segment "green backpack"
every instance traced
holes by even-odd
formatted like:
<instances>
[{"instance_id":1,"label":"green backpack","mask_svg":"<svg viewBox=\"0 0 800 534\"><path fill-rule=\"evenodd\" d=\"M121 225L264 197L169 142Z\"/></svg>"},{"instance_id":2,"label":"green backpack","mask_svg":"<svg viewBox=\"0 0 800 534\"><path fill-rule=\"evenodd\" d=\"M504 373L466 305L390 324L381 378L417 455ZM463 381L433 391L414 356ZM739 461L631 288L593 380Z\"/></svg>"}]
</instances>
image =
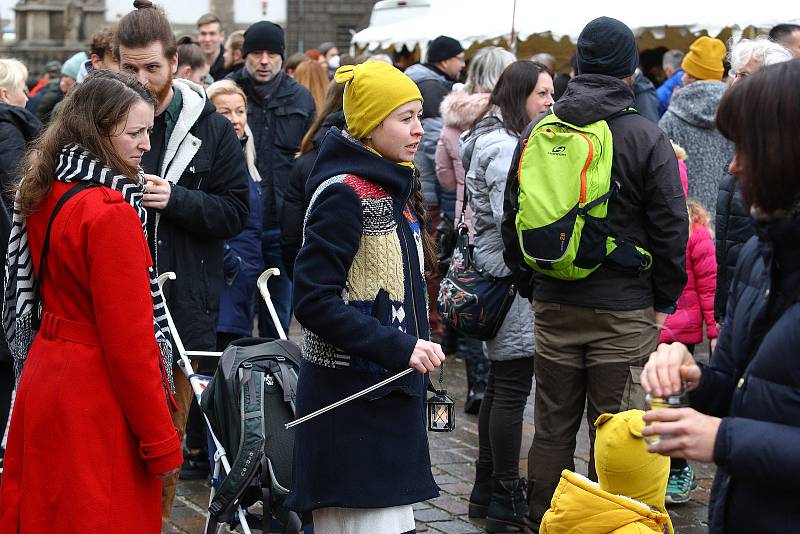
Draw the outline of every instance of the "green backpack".
<instances>
[{"instance_id":1,"label":"green backpack","mask_svg":"<svg viewBox=\"0 0 800 534\"><path fill-rule=\"evenodd\" d=\"M518 209L516 220L517 235L525 261L533 270L561 280L578 280L586 277L603 264L626 271L637 272L652 267L652 255L635 244L611 235L607 222L608 201L619 185L612 182L613 138L605 119L583 126L571 125L551 113L537 124L526 141L520 158L518 172L519 186ZM612 116L609 120L621 114L637 112L632 107Z\"/></svg>"}]
</instances>

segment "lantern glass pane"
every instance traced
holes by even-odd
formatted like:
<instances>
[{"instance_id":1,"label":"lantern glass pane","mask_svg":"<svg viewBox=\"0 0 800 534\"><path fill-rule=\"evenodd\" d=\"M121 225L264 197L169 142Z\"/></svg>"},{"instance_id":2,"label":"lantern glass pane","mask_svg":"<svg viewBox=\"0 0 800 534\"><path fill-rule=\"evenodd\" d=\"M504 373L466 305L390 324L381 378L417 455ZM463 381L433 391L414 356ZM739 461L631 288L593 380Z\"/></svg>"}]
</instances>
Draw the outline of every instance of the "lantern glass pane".
<instances>
[{"instance_id":1,"label":"lantern glass pane","mask_svg":"<svg viewBox=\"0 0 800 534\"><path fill-rule=\"evenodd\" d=\"M448 409L446 405L436 405L436 415L435 417L438 424L439 422L442 426L446 426L449 420L449 416Z\"/></svg>"}]
</instances>

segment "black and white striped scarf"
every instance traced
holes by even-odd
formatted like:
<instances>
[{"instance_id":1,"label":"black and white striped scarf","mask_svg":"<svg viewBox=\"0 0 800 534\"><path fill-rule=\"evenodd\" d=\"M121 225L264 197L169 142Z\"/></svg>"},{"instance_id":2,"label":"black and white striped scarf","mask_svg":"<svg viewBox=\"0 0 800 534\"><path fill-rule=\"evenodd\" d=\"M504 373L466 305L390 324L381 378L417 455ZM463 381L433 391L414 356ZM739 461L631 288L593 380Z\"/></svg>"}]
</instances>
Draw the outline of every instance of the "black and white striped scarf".
<instances>
[{"instance_id":1,"label":"black and white striped scarf","mask_svg":"<svg viewBox=\"0 0 800 534\"><path fill-rule=\"evenodd\" d=\"M19 213L19 207L15 201L12 226L6 259L5 280L5 296L3 306L3 325L10 350L14 360L15 377L18 381L31 344L36 333L32 327L34 274L29 245L26 219ZM143 185L134 183L124 175L118 174L105 165L86 149L73 143L62 148L58 155L55 180L66 182L91 181L120 192L137 213L146 235L147 212L141 205L143 194ZM160 350L162 377L168 400L174 390L172 371L172 342L165 310L165 304L152 266L149 270L150 285L154 314L153 325L155 337Z\"/></svg>"}]
</instances>

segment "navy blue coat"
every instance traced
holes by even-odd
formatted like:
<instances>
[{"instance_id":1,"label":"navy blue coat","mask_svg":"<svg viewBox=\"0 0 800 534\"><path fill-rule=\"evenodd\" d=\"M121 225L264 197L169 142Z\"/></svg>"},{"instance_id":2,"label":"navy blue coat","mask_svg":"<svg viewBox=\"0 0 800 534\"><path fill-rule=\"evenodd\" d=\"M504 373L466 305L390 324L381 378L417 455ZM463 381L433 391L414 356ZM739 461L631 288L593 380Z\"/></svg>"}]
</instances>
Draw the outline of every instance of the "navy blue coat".
<instances>
[{"instance_id":1,"label":"navy blue coat","mask_svg":"<svg viewBox=\"0 0 800 534\"><path fill-rule=\"evenodd\" d=\"M261 238L263 219L263 206L261 186L250 177L249 181L249 199L250 211L243 230L240 234L225 241L224 250L224 278L225 282L220 295L220 315L217 331L238 334L249 337L252 333L255 310L255 302L256 282L264 267L261 249Z\"/></svg>"},{"instance_id":2,"label":"navy blue coat","mask_svg":"<svg viewBox=\"0 0 800 534\"><path fill-rule=\"evenodd\" d=\"M257 96L251 77L245 72L247 68L243 67L226 77L237 83L247 95L248 103L248 123L253 134L256 153L256 164L262 179L261 183L264 203L264 228L274 227L279 224L285 193L287 189L292 169L303 138L313 122L315 111L315 106L313 98L307 89L286 74L279 74L281 78L272 95L266 103Z\"/></svg>"},{"instance_id":3,"label":"navy blue coat","mask_svg":"<svg viewBox=\"0 0 800 534\"><path fill-rule=\"evenodd\" d=\"M0 193L5 207L9 215L13 210L13 196L10 191L18 179L17 172L28 145L41 131L42 125L38 118L25 108L14 106L4 103L0 103L0 154ZM8 243L6 238L3 242L4 246Z\"/></svg>"},{"instance_id":4,"label":"navy blue coat","mask_svg":"<svg viewBox=\"0 0 800 534\"><path fill-rule=\"evenodd\" d=\"M720 184L716 210L715 241L717 265L717 281L714 308L715 319L719 323L723 322L727 305L727 301L730 285L737 263L740 252L745 244L755 233L754 222L746 205L736 176L727 174Z\"/></svg>"},{"instance_id":5,"label":"navy blue coat","mask_svg":"<svg viewBox=\"0 0 800 534\"><path fill-rule=\"evenodd\" d=\"M305 240L294 267L294 313L304 328L304 345L297 399L297 417L308 414L406 369L417 339L429 339L424 277L421 271L416 218L407 209L414 179L412 169L387 161L344 137L334 127L326 136L305 191L309 197L329 178L333 179L311 200L305 231ZM427 437L426 402L427 376L415 372L297 427L294 444L293 487L285 506L303 512L323 507L378 508L410 504L439 496L431 471Z\"/></svg>"},{"instance_id":6,"label":"navy blue coat","mask_svg":"<svg viewBox=\"0 0 800 534\"><path fill-rule=\"evenodd\" d=\"M690 395L691 405L704 413L722 418L714 448L714 459L717 469L709 505L709 533L730 533L788 534L800 531L800 486L796 478L800 472L800 341L800 305L796 298L800 282L800 220L795 221L758 226L758 237L753 237L742 250L732 283L725 324L710 363L703 367L700 386Z\"/></svg>"}]
</instances>

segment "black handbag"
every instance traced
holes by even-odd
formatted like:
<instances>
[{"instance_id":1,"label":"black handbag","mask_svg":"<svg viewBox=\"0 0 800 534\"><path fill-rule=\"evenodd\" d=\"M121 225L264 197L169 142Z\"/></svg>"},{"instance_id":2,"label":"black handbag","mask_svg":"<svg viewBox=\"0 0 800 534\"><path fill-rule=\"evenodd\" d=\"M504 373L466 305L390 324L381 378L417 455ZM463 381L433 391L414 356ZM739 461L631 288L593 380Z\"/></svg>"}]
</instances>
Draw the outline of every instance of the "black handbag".
<instances>
[{"instance_id":1,"label":"black handbag","mask_svg":"<svg viewBox=\"0 0 800 534\"><path fill-rule=\"evenodd\" d=\"M444 323L459 332L473 338L484 341L492 339L496 336L515 298L516 290L512 275L504 277L495 277L474 266L465 218L468 194L465 182L464 189L464 198L457 228L457 242L452 254L449 270L441 282L437 303L437 309Z\"/></svg>"},{"instance_id":2,"label":"black handbag","mask_svg":"<svg viewBox=\"0 0 800 534\"><path fill-rule=\"evenodd\" d=\"M449 269L450 264L453 252L456 246L458 238L458 233L452 220L448 217L442 216L436 228L437 256L437 271L440 276L444 276Z\"/></svg>"}]
</instances>

